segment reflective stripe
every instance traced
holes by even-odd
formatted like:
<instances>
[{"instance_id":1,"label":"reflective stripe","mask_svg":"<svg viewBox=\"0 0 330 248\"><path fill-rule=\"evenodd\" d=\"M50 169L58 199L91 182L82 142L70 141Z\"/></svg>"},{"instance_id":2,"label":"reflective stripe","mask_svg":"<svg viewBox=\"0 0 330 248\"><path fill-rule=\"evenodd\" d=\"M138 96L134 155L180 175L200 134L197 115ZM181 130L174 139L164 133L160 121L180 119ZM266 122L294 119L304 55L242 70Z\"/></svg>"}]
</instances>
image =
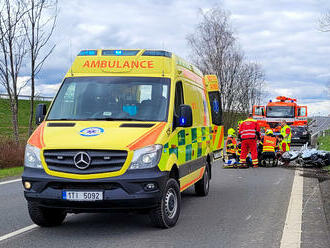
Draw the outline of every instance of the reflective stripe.
<instances>
[{"instance_id":1,"label":"reflective stripe","mask_svg":"<svg viewBox=\"0 0 330 248\"><path fill-rule=\"evenodd\" d=\"M256 134L254 133L248 133L246 134L242 134L241 137L248 136L256 136Z\"/></svg>"},{"instance_id":2,"label":"reflective stripe","mask_svg":"<svg viewBox=\"0 0 330 248\"><path fill-rule=\"evenodd\" d=\"M255 133L245 133L240 136L252 135L255 135Z\"/></svg>"},{"instance_id":3,"label":"reflective stripe","mask_svg":"<svg viewBox=\"0 0 330 248\"><path fill-rule=\"evenodd\" d=\"M246 132L256 132L256 130L254 129L248 129L246 130L242 130L241 133Z\"/></svg>"},{"instance_id":4,"label":"reflective stripe","mask_svg":"<svg viewBox=\"0 0 330 248\"><path fill-rule=\"evenodd\" d=\"M263 152L274 152L275 151L274 147L264 147L263 150Z\"/></svg>"}]
</instances>

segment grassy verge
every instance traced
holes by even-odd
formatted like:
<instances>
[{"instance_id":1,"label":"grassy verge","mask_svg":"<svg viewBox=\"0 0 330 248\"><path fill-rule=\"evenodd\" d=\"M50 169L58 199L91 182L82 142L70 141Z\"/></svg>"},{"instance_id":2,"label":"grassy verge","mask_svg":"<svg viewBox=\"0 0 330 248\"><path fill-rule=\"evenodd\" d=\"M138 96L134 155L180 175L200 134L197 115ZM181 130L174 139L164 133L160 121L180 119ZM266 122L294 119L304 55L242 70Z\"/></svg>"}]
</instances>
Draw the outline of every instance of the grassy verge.
<instances>
[{"instance_id":1,"label":"grassy verge","mask_svg":"<svg viewBox=\"0 0 330 248\"><path fill-rule=\"evenodd\" d=\"M330 172L330 165L328 166L326 166L321 169L323 169L329 172Z\"/></svg>"},{"instance_id":2,"label":"grassy verge","mask_svg":"<svg viewBox=\"0 0 330 248\"><path fill-rule=\"evenodd\" d=\"M7 138L13 138L13 132L10 107L10 103L8 99L0 99L0 138L4 137ZM30 101L28 100L19 100L18 104L19 110L18 116L19 128L19 134L20 140L27 140L28 136L29 117L30 113ZM34 106L35 104L34 110L38 104L42 103L46 104L47 108L49 107L50 103L51 102L35 101Z\"/></svg>"},{"instance_id":3,"label":"grassy verge","mask_svg":"<svg viewBox=\"0 0 330 248\"><path fill-rule=\"evenodd\" d=\"M322 136L318 138L319 149L322 150L330 151L330 130L326 130L328 131L325 131L325 136Z\"/></svg>"},{"instance_id":4,"label":"grassy verge","mask_svg":"<svg viewBox=\"0 0 330 248\"><path fill-rule=\"evenodd\" d=\"M11 168L0 169L0 179L7 177L14 176L20 176L22 174L23 170L23 166L19 167L15 167Z\"/></svg>"}]
</instances>

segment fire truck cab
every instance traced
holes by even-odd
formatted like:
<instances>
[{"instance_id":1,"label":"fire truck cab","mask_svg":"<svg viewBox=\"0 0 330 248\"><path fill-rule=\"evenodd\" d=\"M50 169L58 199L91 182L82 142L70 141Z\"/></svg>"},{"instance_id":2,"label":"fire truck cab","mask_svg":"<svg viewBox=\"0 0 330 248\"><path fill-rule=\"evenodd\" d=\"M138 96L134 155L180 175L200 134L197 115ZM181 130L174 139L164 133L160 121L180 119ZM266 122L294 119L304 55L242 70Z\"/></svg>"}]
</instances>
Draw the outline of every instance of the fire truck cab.
<instances>
[{"instance_id":1,"label":"fire truck cab","mask_svg":"<svg viewBox=\"0 0 330 248\"><path fill-rule=\"evenodd\" d=\"M307 106L299 106L296 99L291 98L283 96L278 96L276 99L279 101L274 101L270 100L266 106L256 105L253 106L253 118L257 120L261 128L265 130L268 129L272 129L275 133L280 131L280 124L284 119L288 125L293 126L307 126Z\"/></svg>"}]
</instances>

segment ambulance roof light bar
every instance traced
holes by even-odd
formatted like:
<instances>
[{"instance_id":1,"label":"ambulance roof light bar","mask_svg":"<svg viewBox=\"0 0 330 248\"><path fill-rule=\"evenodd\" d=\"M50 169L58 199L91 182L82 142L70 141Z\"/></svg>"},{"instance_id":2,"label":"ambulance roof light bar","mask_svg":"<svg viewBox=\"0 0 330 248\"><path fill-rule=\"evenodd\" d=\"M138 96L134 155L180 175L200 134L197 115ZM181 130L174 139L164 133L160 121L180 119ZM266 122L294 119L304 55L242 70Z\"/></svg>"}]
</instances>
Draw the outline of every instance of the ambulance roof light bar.
<instances>
[{"instance_id":1,"label":"ambulance roof light bar","mask_svg":"<svg viewBox=\"0 0 330 248\"><path fill-rule=\"evenodd\" d=\"M83 50L77 55L80 56L96 56L97 54L97 50Z\"/></svg>"},{"instance_id":2,"label":"ambulance roof light bar","mask_svg":"<svg viewBox=\"0 0 330 248\"><path fill-rule=\"evenodd\" d=\"M102 56L135 56L141 51L139 50L122 50L118 49L116 50L102 50Z\"/></svg>"},{"instance_id":3,"label":"ambulance roof light bar","mask_svg":"<svg viewBox=\"0 0 330 248\"><path fill-rule=\"evenodd\" d=\"M161 50L145 50L143 54L141 55L144 56L159 56L171 58L172 57L172 53L170 52L165 51Z\"/></svg>"}]
</instances>

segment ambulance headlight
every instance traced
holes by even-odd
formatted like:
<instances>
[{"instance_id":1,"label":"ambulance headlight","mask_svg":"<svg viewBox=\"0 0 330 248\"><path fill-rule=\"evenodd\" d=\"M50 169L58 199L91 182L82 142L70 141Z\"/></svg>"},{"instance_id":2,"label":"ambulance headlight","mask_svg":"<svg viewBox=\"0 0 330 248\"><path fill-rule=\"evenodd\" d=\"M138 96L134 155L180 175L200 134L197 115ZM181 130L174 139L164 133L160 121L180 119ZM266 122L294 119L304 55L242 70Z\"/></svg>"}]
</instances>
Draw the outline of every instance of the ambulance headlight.
<instances>
[{"instance_id":1,"label":"ambulance headlight","mask_svg":"<svg viewBox=\"0 0 330 248\"><path fill-rule=\"evenodd\" d=\"M24 164L25 167L36 168L42 169L43 168L41 163L40 154L40 149L34 146L27 144L25 149Z\"/></svg>"},{"instance_id":2,"label":"ambulance headlight","mask_svg":"<svg viewBox=\"0 0 330 248\"><path fill-rule=\"evenodd\" d=\"M134 151L133 159L132 160L129 169L143 169L156 167L160 159L162 151L162 145L152 145Z\"/></svg>"}]
</instances>

